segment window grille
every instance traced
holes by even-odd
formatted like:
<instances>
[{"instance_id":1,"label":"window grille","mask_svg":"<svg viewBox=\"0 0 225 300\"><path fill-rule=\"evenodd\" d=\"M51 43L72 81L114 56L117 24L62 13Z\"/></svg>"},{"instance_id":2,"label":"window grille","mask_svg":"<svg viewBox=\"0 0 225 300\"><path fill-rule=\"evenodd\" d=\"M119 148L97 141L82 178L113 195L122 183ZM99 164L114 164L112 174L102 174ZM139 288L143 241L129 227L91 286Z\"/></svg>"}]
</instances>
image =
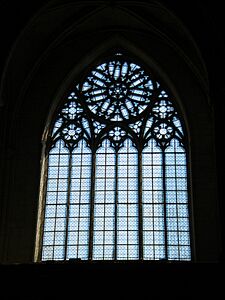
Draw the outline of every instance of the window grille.
<instances>
[{"instance_id":1,"label":"window grille","mask_svg":"<svg viewBox=\"0 0 225 300\"><path fill-rule=\"evenodd\" d=\"M40 252L40 260L65 260L79 258L83 260L191 260L190 218L188 184L187 139L181 117L175 105L173 96L153 75L121 53L116 53L93 68L81 82L76 82L72 90L60 106L48 137L47 148L47 172L45 185L44 206Z\"/></svg>"}]
</instances>

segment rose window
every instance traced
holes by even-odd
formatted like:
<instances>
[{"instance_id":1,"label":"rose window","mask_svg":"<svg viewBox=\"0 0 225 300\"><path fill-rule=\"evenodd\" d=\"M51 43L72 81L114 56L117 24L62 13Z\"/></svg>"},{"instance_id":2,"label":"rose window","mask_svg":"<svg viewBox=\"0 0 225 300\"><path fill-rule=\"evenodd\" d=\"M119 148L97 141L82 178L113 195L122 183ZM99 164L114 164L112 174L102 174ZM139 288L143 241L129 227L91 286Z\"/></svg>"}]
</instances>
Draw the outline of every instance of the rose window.
<instances>
[{"instance_id":1,"label":"rose window","mask_svg":"<svg viewBox=\"0 0 225 300\"><path fill-rule=\"evenodd\" d=\"M102 64L98 66L88 75L83 84L82 89L89 108L93 113L105 118L105 120L118 121L126 120L129 121L131 117L136 117L140 115L151 101L153 82L150 78L140 66L136 64L124 61L120 56L115 56L116 59Z\"/></svg>"}]
</instances>

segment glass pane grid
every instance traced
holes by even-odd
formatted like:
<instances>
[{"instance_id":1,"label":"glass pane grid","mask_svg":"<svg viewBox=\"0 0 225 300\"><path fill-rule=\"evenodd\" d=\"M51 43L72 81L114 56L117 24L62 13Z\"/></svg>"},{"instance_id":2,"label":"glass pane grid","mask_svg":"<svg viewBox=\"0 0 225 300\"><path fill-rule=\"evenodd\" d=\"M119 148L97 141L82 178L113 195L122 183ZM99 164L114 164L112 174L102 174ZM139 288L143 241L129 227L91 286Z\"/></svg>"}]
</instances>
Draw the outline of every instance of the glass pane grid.
<instances>
[{"instance_id":1,"label":"glass pane grid","mask_svg":"<svg viewBox=\"0 0 225 300\"><path fill-rule=\"evenodd\" d=\"M93 259L100 260L112 260L114 253L115 220L115 154L114 150L110 147L110 143L107 139L102 143L102 147L98 150L96 154L95 195L94 216L93 249Z\"/></svg>"},{"instance_id":2,"label":"glass pane grid","mask_svg":"<svg viewBox=\"0 0 225 300\"><path fill-rule=\"evenodd\" d=\"M186 162L186 156L178 142L174 141L171 145L170 151L167 151L165 155L166 165L166 188L167 186L166 195L167 195L166 200L167 204L166 209L167 221L166 219L168 234L167 232L168 254L168 259L173 260L190 260L191 258L190 242L189 223L188 195L187 179ZM171 151L173 148L173 154Z\"/></svg>"},{"instance_id":3,"label":"glass pane grid","mask_svg":"<svg viewBox=\"0 0 225 300\"><path fill-rule=\"evenodd\" d=\"M137 151L132 145L131 141L127 140L123 148L119 151L118 156L118 199L117 232L117 260L138 259L139 254L138 251L138 241L139 237L138 230L138 158Z\"/></svg>"},{"instance_id":4,"label":"glass pane grid","mask_svg":"<svg viewBox=\"0 0 225 300\"><path fill-rule=\"evenodd\" d=\"M93 251L93 259L115 259L115 237L116 243L117 260L138 259L139 254L138 219L138 170L136 150L129 153L131 146L128 141L118 154L117 179L118 183L117 214L117 222L115 222L115 153L106 141L104 153L102 148L96 166L95 209ZM165 167L166 183L166 215L168 260L190 260L190 246L188 201L186 171L186 167L181 164L184 160L184 152L177 155L176 151L166 153L165 157L169 165ZM165 245L164 198L162 165L156 163L162 161L160 152L154 152L154 143L151 142L149 147L143 152L143 183L142 187L143 201L143 259L163 259L165 255ZM43 242L42 259L63 259L65 251L65 241L68 188L68 181L69 165L65 166L65 162L69 163L69 154L63 153L63 159L55 153L48 170L48 181L46 198L45 219ZM91 154L82 155L82 146L72 153L72 161L70 189L70 201L68 225L67 254L67 259L80 257L84 259L88 259L90 203L89 205L91 177L90 159ZM61 160L64 166L56 165L56 160L59 165Z\"/></svg>"}]
</instances>

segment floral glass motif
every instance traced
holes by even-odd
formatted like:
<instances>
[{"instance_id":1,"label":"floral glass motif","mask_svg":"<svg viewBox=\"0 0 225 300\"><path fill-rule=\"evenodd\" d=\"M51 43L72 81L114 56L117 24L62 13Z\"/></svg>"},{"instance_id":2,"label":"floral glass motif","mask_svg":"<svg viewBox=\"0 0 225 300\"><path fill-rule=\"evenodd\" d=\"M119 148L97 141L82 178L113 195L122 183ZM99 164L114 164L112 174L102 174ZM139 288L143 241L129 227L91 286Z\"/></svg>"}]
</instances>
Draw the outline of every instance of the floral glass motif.
<instances>
[{"instance_id":1,"label":"floral glass motif","mask_svg":"<svg viewBox=\"0 0 225 300\"><path fill-rule=\"evenodd\" d=\"M187 158L187 140L181 118L170 93L153 75L121 53L116 53L92 69L81 82L77 81L69 96L63 100L49 134L47 146L48 168L45 185L45 201L42 230L40 260L66 260L71 259L94 260L191 260L191 250Z\"/></svg>"}]
</instances>

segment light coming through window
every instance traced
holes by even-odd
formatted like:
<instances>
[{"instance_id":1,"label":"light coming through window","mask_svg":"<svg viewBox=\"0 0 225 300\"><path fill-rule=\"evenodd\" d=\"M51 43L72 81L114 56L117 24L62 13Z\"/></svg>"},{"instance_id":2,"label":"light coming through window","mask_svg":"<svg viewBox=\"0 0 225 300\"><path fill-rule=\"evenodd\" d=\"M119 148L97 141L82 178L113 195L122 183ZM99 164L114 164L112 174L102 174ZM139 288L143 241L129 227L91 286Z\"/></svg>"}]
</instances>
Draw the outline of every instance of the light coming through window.
<instances>
[{"instance_id":1,"label":"light coming through window","mask_svg":"<svg viewBox=\"0 0 225 300\"><path fill-rule=\"evenodd\" d=\"M39 259L43 261L50 260L65 260L78 258L85 260L191 260L191 252L187 156L187 140L185 129L172 95L153 75L121 53L116 53L91 70L82 82L76 82L73 89L62 102L50 131L47 144L44 187L42 187L43 209L41 217L39 251Z\"/></svg>"}]
</instances>

